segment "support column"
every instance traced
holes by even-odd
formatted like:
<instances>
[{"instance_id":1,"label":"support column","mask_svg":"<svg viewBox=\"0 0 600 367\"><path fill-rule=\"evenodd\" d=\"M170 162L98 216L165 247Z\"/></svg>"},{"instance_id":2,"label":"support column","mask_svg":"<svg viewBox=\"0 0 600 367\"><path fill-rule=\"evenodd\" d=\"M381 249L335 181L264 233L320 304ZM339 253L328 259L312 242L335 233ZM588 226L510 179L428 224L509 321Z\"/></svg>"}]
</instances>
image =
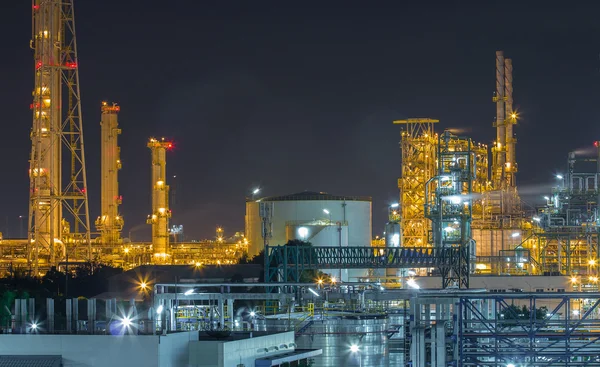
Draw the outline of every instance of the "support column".
<instances>
[{"instance_id":1,"label":"support column","mask_svg":"<svg viewBox=\"0 0 600 367\"><path fill-rule=\"evenodd\" d=\"M47 318L46 323L47 331L50 333L54 333L55 325L54 299L52 298L47 298L46 301L46 314Z\"/></svg>"},{"instance_id":2,"label":"support column","mask_svg":"<svg viewBox=\"0 0 600 367\"><path fill-rule=\"evenodd\" d=\"M218 302L219 322L219 329L224 327L225 326L224 311L224 301L222 297L222 296L218 298Z\"/></svg>"},{"instance_id":3,"label":"support column","mask_svg":"<svg viewBox=\"0 0 600 367\"><path fill-rule=\"evenodd\" d=\"M231 325L231 329L233 329L235 325L234 318L234 300L232 299L227 299L227 312L229 321Z\"/></svg>"}]
</instances>

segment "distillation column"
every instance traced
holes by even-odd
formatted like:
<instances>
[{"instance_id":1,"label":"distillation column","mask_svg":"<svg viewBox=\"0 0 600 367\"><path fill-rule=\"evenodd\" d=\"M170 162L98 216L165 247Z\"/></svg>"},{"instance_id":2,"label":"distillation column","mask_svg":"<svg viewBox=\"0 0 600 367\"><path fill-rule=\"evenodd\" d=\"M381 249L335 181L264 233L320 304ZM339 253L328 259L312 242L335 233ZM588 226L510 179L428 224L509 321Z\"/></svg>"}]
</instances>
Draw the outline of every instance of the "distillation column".
<instances>
[{"instance_id":1,"label":"distillation column","mask_svg":"<svg viewBox=\"0 0 600 367\"><path fill-rule=\"evenodd\" d=\"M513 109L513 73L512 60L506 57L505 62L505 129L506 142L505 140L506 154L506 165L505 163L506 180L508 187L516 187L516 181L515 174L517 171L516 155L515 152L516 138L514 137L513 128L517 121L517 116Z\"/></svg>"},{"instance_id":2,"label":"distillation column","mask_svg":"<svg viewBox=\"0 0 600 367\"><path fill-rule=\"evenodd\" d=\"M104 101L101 108L102 114L101 123L101 137L102 141L101 150L101 215L96 221L96 227L101 233L101 241L102 245L113 247L122 243L121 234L124 223L122 216L119 213L119 206L122 202L122 198L119 194L118 177L118 172L121 168L120 151L117 140L122 131L118 126L118 114L121 108L114 103L111 105Z\"/></svg>"},{"instance_id":3,"label":"distillation column","mask_svg":"<svg viewBox=\"0 0 600 367\"><path fill-rule=\"evenodd\" d=\"M77 249L78 245L87 245L87 258L91 256L86 177L79 86L73 6L72 0L34 0L32 7L32 38L29 44L34 51L34 84L32 109L33 113L33 126L30 134L32 145L30 160L30 197L28 231L29 246L28 259L35 276L39 275L39 265L45 261L46 266L56 265L58 259L65 257L68 249ZM62 171L63 152L70 158L70 175ZM69 182L63 185L62 177L69 177Z\"/></svg>"},{"instance_id":4,"label":"distillation column","mask_svg":"<svg viewBox=\"0 0 600 367\"><path fill-rule=\"evenodd\" d=\"M504 176L504 172L506 160L505 149L506 136L505 115L505 63L503 51L496 51L496 92L493 100L496 104L496 119L495 124L497 131L496 143L494 149L494 163L492 172L494 184L496 189L500 189L503 188L505 181Z\"/></svg>"},{"instance_id":5,"label":"distillation column","mask_svg":"<svg viewBox=\"0 0 600 367\"><path fill-rule=\"evenodd\" d=\"M168 206L168 197L169 187L166 183L166 153L168 149L172 148L172 143L163 139L159 140L151 138L147 146L151 149L152 163L152 170L151 174L152 184L152 215L148 217L147 223L152 225L152 242L155 262L166 262L169 251L169 234L168 229L171 212Z\"/></svg>"}]
</instances>

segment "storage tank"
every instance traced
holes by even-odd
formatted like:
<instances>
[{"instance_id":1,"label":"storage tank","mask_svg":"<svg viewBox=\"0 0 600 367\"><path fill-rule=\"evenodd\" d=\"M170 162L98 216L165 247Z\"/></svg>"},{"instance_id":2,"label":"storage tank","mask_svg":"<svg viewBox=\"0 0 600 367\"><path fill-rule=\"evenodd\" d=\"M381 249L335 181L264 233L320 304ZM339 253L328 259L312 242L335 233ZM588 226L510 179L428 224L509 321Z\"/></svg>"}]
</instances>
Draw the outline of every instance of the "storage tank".
<instances>
[{"instance_id":1,"label":"storage tank","mask_svg":"<svg viewBox=\"0 0 600 367\"><path fill-rule=\"evenodd\" d=\"M281 196L266 197L255 200L249 198L246 202L245 230L249 243L249 256L253 256L259 253L264 247L265 242L264 233L270 246L283 245L290 240L296 239L309 242L315 246L362 246L369 247L372 235L372 201L370 197L332 195L322 192L304 192ZM357 277L366 275L367 270L360 269L340 272L336 270L326 271L334 276L341 276L342 281L355 281Z\"/></svg>"}]
</instances>

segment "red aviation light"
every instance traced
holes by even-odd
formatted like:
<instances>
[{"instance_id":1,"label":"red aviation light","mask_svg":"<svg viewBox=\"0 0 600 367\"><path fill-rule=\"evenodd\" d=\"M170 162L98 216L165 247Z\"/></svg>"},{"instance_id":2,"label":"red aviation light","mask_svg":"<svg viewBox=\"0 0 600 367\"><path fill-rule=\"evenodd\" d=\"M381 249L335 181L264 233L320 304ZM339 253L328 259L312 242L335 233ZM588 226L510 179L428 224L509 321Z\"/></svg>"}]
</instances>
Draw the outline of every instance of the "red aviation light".
<instances>
[{"instance_id":1,"label":"red aviation light","mask_svg":"<svg viewBox=\"0 0 600 367\"><path fill-rule=\"evenodd\" d=\"M594 144L594 145L596 148L599 147L600 143L599 141L595 141Z\"/></svg>"},{"instance_id":2,"label":"red aviation light","mask_svg":"<svg viewBox=\"0 0 600 367\"><path fill-rule=\"evenodd\" d=\"M41 5L33 5L32 7L34 11L35 11L39 10L40 6Z\"/></svg>"},{"instance_id":3,"label":"red aviation light","mask_svg":"<svg viewBox=\"0 0 600 367\"><path fill-rule=\"evenodd\" d=\"M74 69L78 67L77 62L66 62L65 65L67 68Z\"/></svg>"},{"instance_id":4,"label":"red aviation light","mask_svg":"<svg viewBox=\"0 0 600 367\"><path fill-rule=\"evenodd\" d=\"M42 61L38 61L36 64L36 70L39 70L42 66Z\"/></svg>"}]
</instances>

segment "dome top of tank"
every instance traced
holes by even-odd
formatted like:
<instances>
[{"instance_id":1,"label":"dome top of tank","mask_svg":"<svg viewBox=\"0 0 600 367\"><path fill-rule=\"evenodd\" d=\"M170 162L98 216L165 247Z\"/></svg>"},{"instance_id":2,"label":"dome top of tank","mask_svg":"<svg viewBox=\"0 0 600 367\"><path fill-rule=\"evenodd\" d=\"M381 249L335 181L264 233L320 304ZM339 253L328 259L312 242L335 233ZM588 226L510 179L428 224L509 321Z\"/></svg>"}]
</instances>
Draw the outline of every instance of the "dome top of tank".
<instances>
[{"instance_id":1,"label":"dome top of tank","mask_svg":"<svg viewBox=\"0 0 600 367\"><path fill-rule=\"evenodd\" d=\"M371 202L372 198L369 196L346 196L332 195L325 192L304 191L302 192L279 196L275 196L260 198L256 200L256 201L364 201ZM255 200L248 200L251 201L255 201Z\"/></svg>"}]
</instances>

